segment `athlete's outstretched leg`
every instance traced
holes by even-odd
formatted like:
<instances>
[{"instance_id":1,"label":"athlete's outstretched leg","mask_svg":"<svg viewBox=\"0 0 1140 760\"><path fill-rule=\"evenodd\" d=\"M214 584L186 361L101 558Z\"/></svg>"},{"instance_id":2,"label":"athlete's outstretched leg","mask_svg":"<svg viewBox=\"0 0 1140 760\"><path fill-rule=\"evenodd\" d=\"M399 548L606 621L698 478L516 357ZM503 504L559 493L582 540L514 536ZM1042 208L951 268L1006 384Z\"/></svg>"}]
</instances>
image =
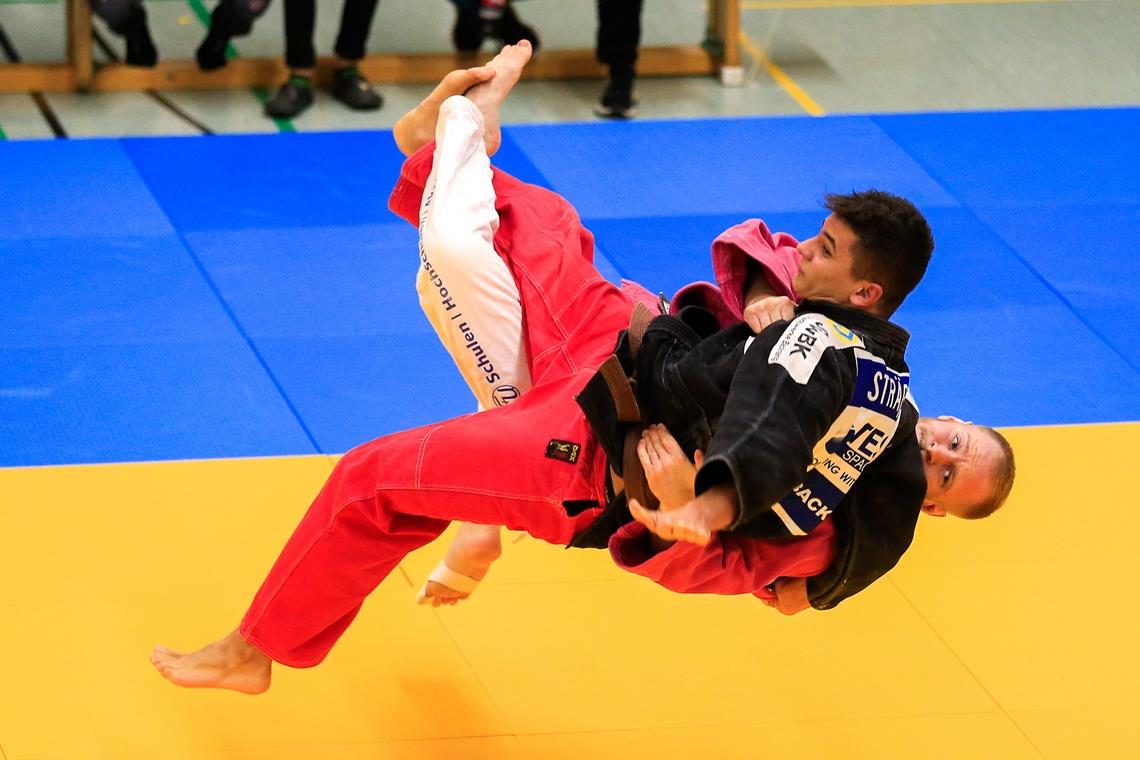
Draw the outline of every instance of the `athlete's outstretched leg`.
<instances>
[{"instance_id":1,"label":"athlete's outstretched leg","mask_svg":"<svg viewBox=\"0 0 1140 760\"><path fill-rule=\"evenodd\" d=\"M509 46L487 65L495 77L471 90L471 100L450 97L440 104L425 100L404 122L404 133L413 133L433 106L437 112L432 170L425 187L419 218L421 268L416 282L422 308L483 410L511 403L532 386L522 336L523 315L518 290L511 273L492 245L498 222L488 152L493 152L501 142L498 109L518 78L530 54L529 45ZM462 524L445 557L420 590L417 599L421 604L453 604L467 597L502 552L499 526ZM446 78L434 93L448 90Z\"/></svg>"},{"instance_id":2,"label":"athlete's outstretched leg","mask_svg":"<svg viewBox=\"0 0 1140 760\"><path fill-rule=\"evenodd\" d=\"M411 551L437 538L449 523L445 518L396 512L398 494L423 480L417 469L431 433L444 425L394 434L354 449L341 459L283 550L239 628L221 639L186 655L157 646L149 659L158 671L178 686L220 688L254 694L269 688L272 661L303 668L319 663L355 617L365 596ZM398 487L383 500L378 495L378 472Z\"/></svg>"},{"instance_id":3,"label":"athlete's outstretched leg","mask_svg":"<svg viewBox=\"0 0 1140 760\"><path fill-rule=\"evenodd\" d=\"M511 402L532 385L523 343L523 317L518 288L507 265L494 249L493 240L499 225L489 159L485 151L483 116L474 104L463 96L450 97L440 109L433 163L422 198L419 225L421 266L416 280L421 306L483 410Z\"/></svg>"},{"instance_id":4,"label":"athlete's outstretched leg","mask_svg":"<svg viewBox=\"0 0 1140 760\"><path fill-rule=\"evenodd\" d=\"M575 209L563 198L546 189L524 183L498 170L493 170L492 183L499 226L493 233L493 248L509 268L519 292L523 314L523 338L532 381L569 374L585 368L597 367L612 352L616 333L628 325L631 307L618 289L603 278L593 266L593 235L583 227ZM500 67L490 80L469 89L468 97L483 118L483 141L489 151L499 145L498 111L529 57L529 47L522 43L507 47L487 68ZM398 215L419 228L435 154L427 139L408 141L407 145L423 144L404 164L388 205ZM403 132L410 134L423 132L425 118L443 108L434 106L434 95L401 119ZM470 230L459 224L454 232L445 222L436 226L466 246ZM439 321L453 317L442 312L452 303L440 293L436 304ZM490 223L479 221L480 230L495 230ZM442 82L436 93L449 91Z\"/></svg>"},{"instance_id":5,"label":"athlete's outstretched leg","mask_svg":"<svg viewBox=\"0 0 1140 760\"><path fill-rule=\"evenodd\" d=\"M422 308L483 410L511 402L531 386L522 337L523 315L518 290L511 273L492 245L499 224L488 154L500 144L498 110L531 56L530 44L525 42L505 47L486 67L492 77L470 89L470 99L453 96L436 106L432 97L412 111L419 122L434 110L437 117L434 128L436 142L430 171L420 200L419 217L421 267L416 280ZM446 91L447 78L434 92Z\"/></svg>"},{"instance_id":6,"label":"athlete's outstretched leg","mask_svg":"<svg viewBox=\"0 0 1140 760\"><path fill-rule=\"evenodd\" d=\"M592 236L582 227L568 202L547 190L524 184L491 169L488 155L500 145L499 110L529 58L527 47L509 46L489 64L495 76L469 90L466 98L449 97L437 108L436 144L419 197L422 269L418 282L421 304L483 408L507 403L530 387L534 367L550 377L572 372L603 358L612 348L618 330L628 323L627 303L592 267ZM500 532L493 527L464 525L443 562L420 591L420 603L449 603L467 596L501 552ZM426 154L410 160L403 175L409 187L415 187L415 165L425 165ZM409 122L421 121L430 110L429 105L418 106ZM514 221L507 229L500 229L500 208ZM589 320L563 318L576 312L591 314ZM526 287L528 306L524 306L518 287Z\"/></svg>"},{"instance_id":7,"label":"athlete's outstretched leg","mask_svg":"<svg viewBox=\"0 0 1140 760\"><path fill-rule=\"evenodd\" d=\"M298 668L320 664L356 616L364 600L409 552L437 538L452 519L524 530L539 539L565 545L597 516L606 495L605 459L573 397L589 378L583 372L536 388L517 404L387 436L346 453L285 546L253 600L236 633L185 657L157 648L151 660L162 673L179 685L222 688L258 693L269 686L269 660ZM573 462L548 458L550 438L581 443ZM564 504L594 503L598 507L570 512Z\"/></svg>"},{"instance_id":8,"label":"athlete's outstretched leg","mask_svg":"<svg viewBox=\"0 0 1140 760\"><path fill-rule=\"evenodd\" d=\"M554 376L577 370L611 349L617 331L628 322L628 310L614 322L612 303L624 308L624 300L592 269L592 236L580 226L570 204L552 193L491 171L488 155L500 145L499 109L530 56L528 48L510 45L488 65L495 76L469 90L466 98L440 97L456 88L445 79L426 101L400 120L397 132L421 135L418 141L404 140L402 148L426 145L424 123L431 113L437 113L434 153L419 155L407 164L393 199L393 210L412 220L407 202L413 192L418 204L422 267L417 284L422 307L483 408L508 403L531 387L530 362ZM464 525L443 562L420 591L420 603L449 603L466 597L501 552L500 532L493 527ZM502 187L510 197L505 203L519 221L510 231L500 231L496 189ZM601 307L587 309L597 324L564 321L561 315L583 299ZM533 315L528 336L518 289L520 276L526 280ZM525 258L529 252L532 260L515 263L513 257ZM542 287L555 281L559 287L552 290Z\"/></svg>"}]
</instances>

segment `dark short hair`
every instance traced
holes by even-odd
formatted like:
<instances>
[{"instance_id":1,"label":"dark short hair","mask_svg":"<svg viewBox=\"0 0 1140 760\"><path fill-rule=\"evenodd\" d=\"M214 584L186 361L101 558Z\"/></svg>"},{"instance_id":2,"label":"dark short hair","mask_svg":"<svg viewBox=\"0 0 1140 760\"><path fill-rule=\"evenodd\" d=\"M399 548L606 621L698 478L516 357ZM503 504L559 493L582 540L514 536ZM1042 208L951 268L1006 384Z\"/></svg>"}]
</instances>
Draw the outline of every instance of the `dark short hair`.
<instances>
[{"instance_id":1,"label":"dark short hair","mask_svg":"<svg viewBox=\"0 0 1140 760\"><path fill-rule=\"evenodd\" d=\"M929 225L919 210L907 199L883 191L873 189L847 194L829 194L825 196L825 207L849 226L859 242L854 253L855 262L853 273L857 278L873 280L884 288L879 308L887 317L893 313L924 276L934 248L934 239Z\"/></svg>"},{"instance_id":2,"label":"dark short hair","mask_svg":"<svg viewBox=\"0 0 1140 760\"><path fill-rule=\"evenodd\" d=\"M995 470L991 475L991 492L986 499L961 515L965 519L973 520L985 518L993 514L1007 499L1012 489L1016 473L1016 469L1013 450L1007 439L1000 433L992 428L979 425L975 429L985 431L997 442L1002 452L1002 460L995 465Z\"/></svg>"}]
</instances>

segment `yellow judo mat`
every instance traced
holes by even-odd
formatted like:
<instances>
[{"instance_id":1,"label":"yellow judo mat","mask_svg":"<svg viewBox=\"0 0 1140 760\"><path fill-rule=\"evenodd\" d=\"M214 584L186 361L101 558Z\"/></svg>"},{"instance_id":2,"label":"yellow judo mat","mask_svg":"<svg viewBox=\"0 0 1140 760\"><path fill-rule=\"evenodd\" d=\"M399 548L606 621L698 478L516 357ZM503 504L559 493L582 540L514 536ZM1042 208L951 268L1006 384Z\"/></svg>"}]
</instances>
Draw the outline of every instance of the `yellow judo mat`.
<instances>
[{"instance_id":1,"label":"yellow judo mat","mask_svg":"<svg viewBox=\"0 0 1140 760\"><path fill-rule=\"evenodd\" d=\"M356 622L323 665L307 671L276 667L272 689L262 696L176 688L158 675L146 659L154 644L193 649L232 630L278 551L332 466L327 456L0 469L6 530L0 538L0 749L5 760L60 758L255 760L399 758L1133 758L1140 741L1140 617L1133 598L1138 571L1129 455L1140 438L1140 423L1007 429L1019 461L1019 479L1010 502L993 518L975 523L922 517L914 546L890 575L834 610L783 617L751 597L680 596L618 571L601 551L565 550L530 539L505 544L504 555L470 601L439 611L413 604L414 590L438 560L449 536L411 556L369 599Z\"/></svg>"}]
</instances>

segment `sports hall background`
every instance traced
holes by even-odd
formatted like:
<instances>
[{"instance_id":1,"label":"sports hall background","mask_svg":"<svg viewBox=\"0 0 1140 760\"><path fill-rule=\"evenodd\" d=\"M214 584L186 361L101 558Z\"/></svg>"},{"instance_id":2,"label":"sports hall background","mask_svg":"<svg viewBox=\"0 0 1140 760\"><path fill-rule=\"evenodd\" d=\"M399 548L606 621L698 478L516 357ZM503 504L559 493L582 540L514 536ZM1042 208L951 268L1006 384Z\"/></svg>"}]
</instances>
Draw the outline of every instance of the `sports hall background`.
<instances>
[{"instance_id":1,"label":"sports hall background","mask_svg":"<svg viewBox=\"0 0 1140 760\"><path fill-rule=\"evenodd\" d=\"M931 272L897 317L911 332L915 393L926 414L950 413L1003 428L1017 449L1020 477L1008 507L981 524L922 518L913 549L887 578L834 611L783 618L751 598L681 597L617 572L602 553L567 552L529 539L511 544L473 598L453 610L414 606L413 592L443 552L442 542L414 554L380 587L327 663L310 671L280 669L264 697L174 689L146 661L154 643L192 649L229 631L339 452L384 432L468 411L474 406L414 304L415 236L384 205L400 163L387 129L427 88L383 85L384 110L354 115L326 96L293 123L265 120L257 92L0 95L0 488L0 758L235 760L313 758L1109 758L1133 756L1139 737L1134 475L1140 432L1140 268L1135 239L1140 220L1140 3L1099 1L756 0L744 3L745 86L725 89L711 79L641 80L642 115L630 123L599 123L589 113L600 82L522 82L507 105L502 167L568 196L597 236L600 268L665 291L709 274L708 243L726 225L754 215L802 237L815 231L822 193L876 185L910 196L928 213L939 242ZM446 50L451 9L441 0L383 0L373 29L372 50ZM60 58L63 7L54 1L0 0L0 28L23 61ZM591 45L592 3L534 0L516 6L552 48ZM188 57L203 33L199 0L152 0L146 5L162 56ZM645 44L694 43L702 30L702 2L647 0ZM272 8L236 53L271 56L280 50L280 11ZM318 40L328 49L340 5L320 7Z\"/></svg>"}]
</instances>

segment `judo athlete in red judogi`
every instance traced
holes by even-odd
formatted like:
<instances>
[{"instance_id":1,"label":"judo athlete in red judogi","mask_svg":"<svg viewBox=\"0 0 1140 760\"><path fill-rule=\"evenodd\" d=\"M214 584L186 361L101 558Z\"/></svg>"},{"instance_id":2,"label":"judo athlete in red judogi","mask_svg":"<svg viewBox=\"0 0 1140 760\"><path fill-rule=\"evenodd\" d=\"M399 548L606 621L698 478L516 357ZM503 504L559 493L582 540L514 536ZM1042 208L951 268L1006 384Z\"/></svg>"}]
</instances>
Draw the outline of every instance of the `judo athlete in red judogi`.
<instances>
[{"instance_id":1,"label":"judo athlete in red judogi","mask_svg":"<svg viewBox=\"0 0 1140 760\"><path fill-rule=\"evenodd\" d=\"M418 216L426 257L434 246L467 245L491 235L519 288L533 389L511 405L380 438L350 451L342 458L272 568L239 627L240 637L276 662L303 668L321 662L357 613L364 599L409 552L435 539L452 520L501 525L556 544L567 544L596 518L608 500L608 463L575 397L614 348L614 339L630 322L631 306L616 287L605 281L591 265L593 240L565 199L491 169L483 144L482 117L469 100L453 97L442 108L436 143L420 150L406 162L391 203L399 213ZM825 523L804 538L771 544L761 553L752 539L701 546L679 543L658 557L677 551L670 572L692 574L694 585L733 594L759 591L780 576L817 574L831 562L830 525ZM472 205L483 209L473 228L440 215L457 206L467 212Z\"/></svg>"}]
</instances>

